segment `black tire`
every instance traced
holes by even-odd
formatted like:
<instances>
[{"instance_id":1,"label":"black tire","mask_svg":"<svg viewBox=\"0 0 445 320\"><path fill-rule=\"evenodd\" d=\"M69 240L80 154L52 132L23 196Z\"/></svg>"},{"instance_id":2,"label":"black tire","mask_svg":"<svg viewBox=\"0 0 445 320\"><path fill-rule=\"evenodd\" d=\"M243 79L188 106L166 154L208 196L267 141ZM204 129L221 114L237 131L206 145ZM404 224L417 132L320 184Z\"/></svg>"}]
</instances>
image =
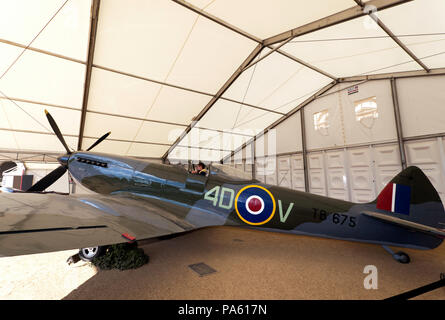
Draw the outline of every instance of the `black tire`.
<instances>
[{"instance_id":1,"label":"black tire","mask_svg":"<svg viewBox=\"0 0 445 320\"><path fill-rule=\"evenodd\" d=\"M106 246L98 246L94 247L84 248L79 249L79 255L80 259L87 262L91 262L93 259L98 257L102 255L106 252Z\"/></svg>"},{"instance_id":2,"label":"black tire","mask_svg":"<svg viewBox=\"0 0 445 320\"><path fill-rule=\"evenodd\" d=\"M410 263L410 256L403 252L398 252L394 254L394 258L399 262L403 264L407 264Z\"/></svg>"}]
</instances>

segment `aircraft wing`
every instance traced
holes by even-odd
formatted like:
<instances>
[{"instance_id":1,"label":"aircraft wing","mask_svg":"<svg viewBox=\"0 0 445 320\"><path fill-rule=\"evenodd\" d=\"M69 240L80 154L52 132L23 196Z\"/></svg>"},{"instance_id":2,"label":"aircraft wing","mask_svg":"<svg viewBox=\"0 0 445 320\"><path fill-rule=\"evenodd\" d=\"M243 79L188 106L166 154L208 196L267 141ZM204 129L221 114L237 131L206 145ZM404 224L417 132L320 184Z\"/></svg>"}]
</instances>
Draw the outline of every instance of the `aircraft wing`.
<instances>
[{"instance_id":1,"label":"aircraft wing","mask_svg":"<svg viewBox=\"0 0 445 320\"><path fill-rule=\"evenodd\" d=\"M26 193L0 193L0 256L10 256L73 249L126 242L133 238L137 240L182 232L193 229L193 226L180 217L185 215L184 208L170 204L160 207L155 200L135 197L127 194L115 195L73 195Z\"/></svg>"},{"instance_id":2,"label":"aircraft wing","mask_svg":"<svg viewBox=\"0 0 445 320\"><path fill-rule=\"evenodd\" d=\"M445 229L436 228L429 226L410 221L398 218L394 216L391 216L376 212L370 211L363 211L362 213L368 216L376 219L381 220L401 226L417 231L435 235L441 237L445 237Z\"/></svg>"}]
</instances>

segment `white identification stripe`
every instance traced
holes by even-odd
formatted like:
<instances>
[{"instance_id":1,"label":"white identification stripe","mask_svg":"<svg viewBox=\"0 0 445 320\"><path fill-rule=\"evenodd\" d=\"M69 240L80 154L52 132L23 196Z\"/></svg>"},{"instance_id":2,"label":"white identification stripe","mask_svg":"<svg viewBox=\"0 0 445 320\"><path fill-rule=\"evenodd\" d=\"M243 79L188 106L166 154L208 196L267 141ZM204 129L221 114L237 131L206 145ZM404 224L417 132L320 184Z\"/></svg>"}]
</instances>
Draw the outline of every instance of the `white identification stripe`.
<instances>
[{"instance_id":1,"label":"white identification stripe","mask_svg":"<svg viewBox=\"0 0 445 320\"><path fill-rule=\"evenodd\" d=\"M391 212L395 212L395 208L396 192L396 185L394 182L393 186L392 195Z\"/></svg>"}]
</instances>

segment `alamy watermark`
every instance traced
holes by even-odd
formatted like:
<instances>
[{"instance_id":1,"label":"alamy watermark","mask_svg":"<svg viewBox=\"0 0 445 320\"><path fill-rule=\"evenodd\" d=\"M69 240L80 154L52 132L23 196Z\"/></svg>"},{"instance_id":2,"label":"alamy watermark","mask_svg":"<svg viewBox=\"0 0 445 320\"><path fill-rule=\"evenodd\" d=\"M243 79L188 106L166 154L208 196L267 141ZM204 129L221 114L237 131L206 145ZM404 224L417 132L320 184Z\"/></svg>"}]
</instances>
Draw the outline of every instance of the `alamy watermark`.
<instances>
[{"instance_id":1,"label":"alamy watermark","mask_svg":"<svg viewBox=\"0 0 445 320\"><path fill-rule=\"evenodd\" d=\"M364 278L363 284L365 289L370 290L377 290L378 288L378 271L376 266L372 265L366 265L363 271L363 273L368 275Z\"/></svg>"},{"instance_id":2,"label":"alamy watermark","mask_svg":"<svg viewBox=\"0 0 445 320\"><path fill-rule=\"evenodd\" d=\"M263 130L249 128L245 129L227 129L219 130L203 128L196 125L192 124L192 129L188 134L184 135L179 143L170 153L168 157L171 163L183 163L190 160L193 161L199 160L206 161L219 161L223 160L223 163L242 163L244 159L246 165L253 164L254 159L261 163L261 170L264 170L266 175L275 173L276 168L277 138L276 129L271 129L264 134ZM183 133L183 129L178 129L169 131L168 138L169 142L175 142ZM231 151L241 149L232 156ZM257 137L255 142L253 142L253 137Z\"/></svg>"}]
</instances>

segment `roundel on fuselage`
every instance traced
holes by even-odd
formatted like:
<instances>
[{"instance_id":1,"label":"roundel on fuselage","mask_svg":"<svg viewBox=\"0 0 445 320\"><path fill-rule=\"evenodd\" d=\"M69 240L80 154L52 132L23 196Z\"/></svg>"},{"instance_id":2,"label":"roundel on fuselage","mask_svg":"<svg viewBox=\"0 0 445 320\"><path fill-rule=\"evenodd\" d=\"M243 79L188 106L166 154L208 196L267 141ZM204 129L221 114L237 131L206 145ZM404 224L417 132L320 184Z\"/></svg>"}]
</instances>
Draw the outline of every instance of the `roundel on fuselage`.
<instances>
[{"instance_id":1,"label":"roundel on fuselage","mask_svg":"<svg viewBox=\"0 0 445 320\"><path fill-rule=\"evenodd\" d=\"M235 209L240 219L246 223L252 225L261 225L267 223L274 216L276 205L274 197L266 188L255 185L250 185L241 189L237 194L235 198Z\"/></svg>"}]
</instances>

